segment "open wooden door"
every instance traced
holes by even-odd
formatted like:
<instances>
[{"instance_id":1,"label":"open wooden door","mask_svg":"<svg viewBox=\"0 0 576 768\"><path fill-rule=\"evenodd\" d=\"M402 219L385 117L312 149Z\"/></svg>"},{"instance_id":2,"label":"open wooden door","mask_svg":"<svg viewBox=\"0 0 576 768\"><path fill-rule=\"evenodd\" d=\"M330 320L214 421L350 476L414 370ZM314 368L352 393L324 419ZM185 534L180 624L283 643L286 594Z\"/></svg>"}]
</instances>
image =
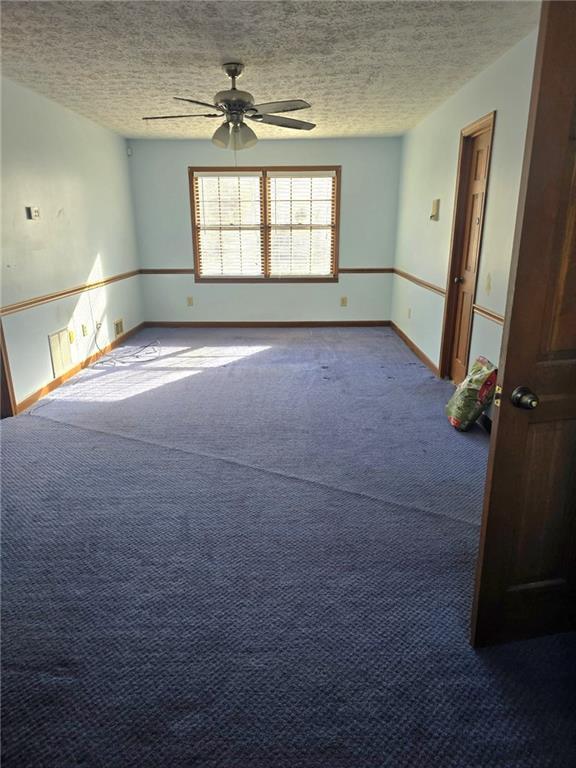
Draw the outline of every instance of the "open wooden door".
<instances>
[{"instance_id":1,"label":"open wooden door","mask_svg":"<svg viewBox=\"0 0 576 768\"><path fill-rule=\"evenodd\" d=\"M487 478L472 625L472 643L482 645L576 628L576 174L576 2L551 2L543 4L524 162L499 375L500 405L495 412Z\"/></svg>"},{"instance_id":2,"label":"open wooden door","mask_svg":"<svg viewBox=\"0 0 576 768\"><path fill-rule=\"evenodd\" d=\"M461 383L468 373L468 367L473 314L480 257L484 215L495 115L494 111L461 130L455 208L445 308L440 366L440 375L450 377L455 384Z\"/></svg>"}]
</instances>

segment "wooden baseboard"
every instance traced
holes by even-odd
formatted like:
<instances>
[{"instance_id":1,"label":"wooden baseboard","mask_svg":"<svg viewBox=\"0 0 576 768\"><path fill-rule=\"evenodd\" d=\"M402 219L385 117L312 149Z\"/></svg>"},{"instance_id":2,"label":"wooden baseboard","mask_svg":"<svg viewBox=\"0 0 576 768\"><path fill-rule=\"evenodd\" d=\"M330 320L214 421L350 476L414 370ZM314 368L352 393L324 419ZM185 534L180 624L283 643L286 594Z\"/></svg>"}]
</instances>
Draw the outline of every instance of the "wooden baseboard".
<instances>
[{"instance_id":1,"label":"wooden baseboard","mask_svg":"<svg viewBox=\"0 0 576 768\"><path fill-rule=\"evenodd\" d=\"M177 328L181 327L202 328L286 328L294 327L296 328L317 327L385 327L390 326L390 321L384 320L365 321L362 320L358 321L241 321L237 322L227 321L191 321L187 322L171 321L147 321L143 323L143 327L149 328L154 327Z\"/></svg>"},{"instance_id":2,"label":"wooden baseboard","mask_svg":"<svg viewBox=\"0 0 576 768\"><path fill-rule=\"evenodd\" d=\"M391 320L390 325L394 331L411 350L436 376L440 377L439 369L405 333Z\"/></svg>"},{"instance_id":3,"label":"wooden baseboard","mask_svg":"<svg viewBox=\"0 0 576 768\"><path fill-rule=\"evenodd\" d=\"M53 380L16 405L16 414L26 410L42 398L60 386L83 369L89 366L143 328L161 327L170 328L188 327L199 328L249 328L284 327L288 328L325 327L390 327L426 366L430 368L435 375L439 376L439 369L394 322L385 320L376 320L372 321L276 321L272 322L258 321L234 322L190 322L146 321L136 326L81 362L77 364L63 375Z\"/></svg>"},{"instance_id":4,"label":"wooden baseboard","mask_svg":"<svg viewBox=\"0 0 576 768\"><path fill-rule=\"evenodd\" d=\"M45 386L35 392L16 405L15 413L18 414L29 408L39 400L57 388L85 368L89 366L108 353L142 328L145 323L141 323L120 336L97 352L93 354L74 366L61 376L54 379Z\"/></svg>"}]
</instances>

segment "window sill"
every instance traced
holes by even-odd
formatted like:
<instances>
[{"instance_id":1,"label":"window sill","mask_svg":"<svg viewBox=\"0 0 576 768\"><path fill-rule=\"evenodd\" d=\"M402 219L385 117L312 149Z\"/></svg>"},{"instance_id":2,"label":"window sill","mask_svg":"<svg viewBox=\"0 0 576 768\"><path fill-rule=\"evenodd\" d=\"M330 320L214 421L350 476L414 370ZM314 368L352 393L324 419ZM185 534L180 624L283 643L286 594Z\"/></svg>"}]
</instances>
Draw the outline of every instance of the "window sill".
<instances>
[{"instance_id":1,"label":"window sill","mask_svg":"<svg viewBox=\"0 0 576 768\"><path fill-rule=\"evenodd\" d=\"M339 279L338 275L330 276L307 276L297 277L293 276L281 277L232 277L224 276L220 277L214 276L208 276L204 277L195 275L195 283L237 283L260 284L293 283L337 283Z\"/></svg>"}]
</instances>

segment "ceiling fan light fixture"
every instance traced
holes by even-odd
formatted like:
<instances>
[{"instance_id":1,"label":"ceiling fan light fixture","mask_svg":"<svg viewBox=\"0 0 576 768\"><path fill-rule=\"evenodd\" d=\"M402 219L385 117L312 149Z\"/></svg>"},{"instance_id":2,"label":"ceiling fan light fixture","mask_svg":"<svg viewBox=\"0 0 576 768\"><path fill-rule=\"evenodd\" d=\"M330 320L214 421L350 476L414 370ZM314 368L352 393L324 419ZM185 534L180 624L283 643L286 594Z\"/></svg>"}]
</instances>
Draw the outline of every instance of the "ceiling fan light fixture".
<instances>
[{"instance_id":1,"label":"ceiling fan light fixture","mask_svg":"<svg viewBox=\"0 0 576 768\"><path fill-rule=\"evenodd\" d=\"M212 143L217 147L223 149L227 149L230 143L230 124L226 121L217 128L212 137Z\"/></svg>"},{"instance_id":2,"label":"ceiling fan light fixture","mask_svg":"<svg viewBox=\"0 0 576 768\"><path fill-rule=\"evenodd\" d=\"M241 123L233 126L230 135L230 139L229 148L236 150L240 150L253 147L257 142L257 137L253 130L249 126L244 123Z\"/></svg>"},{"instance_id":3,"label":"ceiling fan light fixture","mask_svg":"<svg viewBox=\"0 0 576 768\"><path fill-rule=\"evenodd\" d=\"M257 142L257 136L244 121L246 119L279 127L300 130L310 130L316 127L313 123L286 117L279 113L287 112L309 108L311 104L301 99L294 99L254 104L254 97L250 92L236 89L236 79L243 73L244 65L239 62L230 62L223 65L224 70L231 80L231 88L220 91L214 96L214 104L185 97L173 97L177 100L208 108L217 111L203 114L186 114L149 116L142 118L147 121L168 120L198 117L213 118L224 117L226 121L217 128L212 137L213 144L222 149L242 150L254 146Z\"/></svg>"}]
</instances>

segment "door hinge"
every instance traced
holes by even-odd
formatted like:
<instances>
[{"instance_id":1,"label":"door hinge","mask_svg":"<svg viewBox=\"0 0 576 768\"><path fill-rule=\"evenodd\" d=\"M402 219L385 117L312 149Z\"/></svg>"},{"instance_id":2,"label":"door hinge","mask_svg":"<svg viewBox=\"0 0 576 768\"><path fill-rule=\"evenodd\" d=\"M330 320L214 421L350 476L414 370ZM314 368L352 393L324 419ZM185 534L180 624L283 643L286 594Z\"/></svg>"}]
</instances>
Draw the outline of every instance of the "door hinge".
<instances>
[{"instance_id":1,"label":"door hinge","mask_svg":"<svg viewBox=\"0 0 576 768\"><path fill-rule=\"evenodd\" d=\"M495 394L493 402L494 406L499 407L500 407L501 403L501 401L502 387L498 385L495 388Z\"/></svg>"}]
</instances>

